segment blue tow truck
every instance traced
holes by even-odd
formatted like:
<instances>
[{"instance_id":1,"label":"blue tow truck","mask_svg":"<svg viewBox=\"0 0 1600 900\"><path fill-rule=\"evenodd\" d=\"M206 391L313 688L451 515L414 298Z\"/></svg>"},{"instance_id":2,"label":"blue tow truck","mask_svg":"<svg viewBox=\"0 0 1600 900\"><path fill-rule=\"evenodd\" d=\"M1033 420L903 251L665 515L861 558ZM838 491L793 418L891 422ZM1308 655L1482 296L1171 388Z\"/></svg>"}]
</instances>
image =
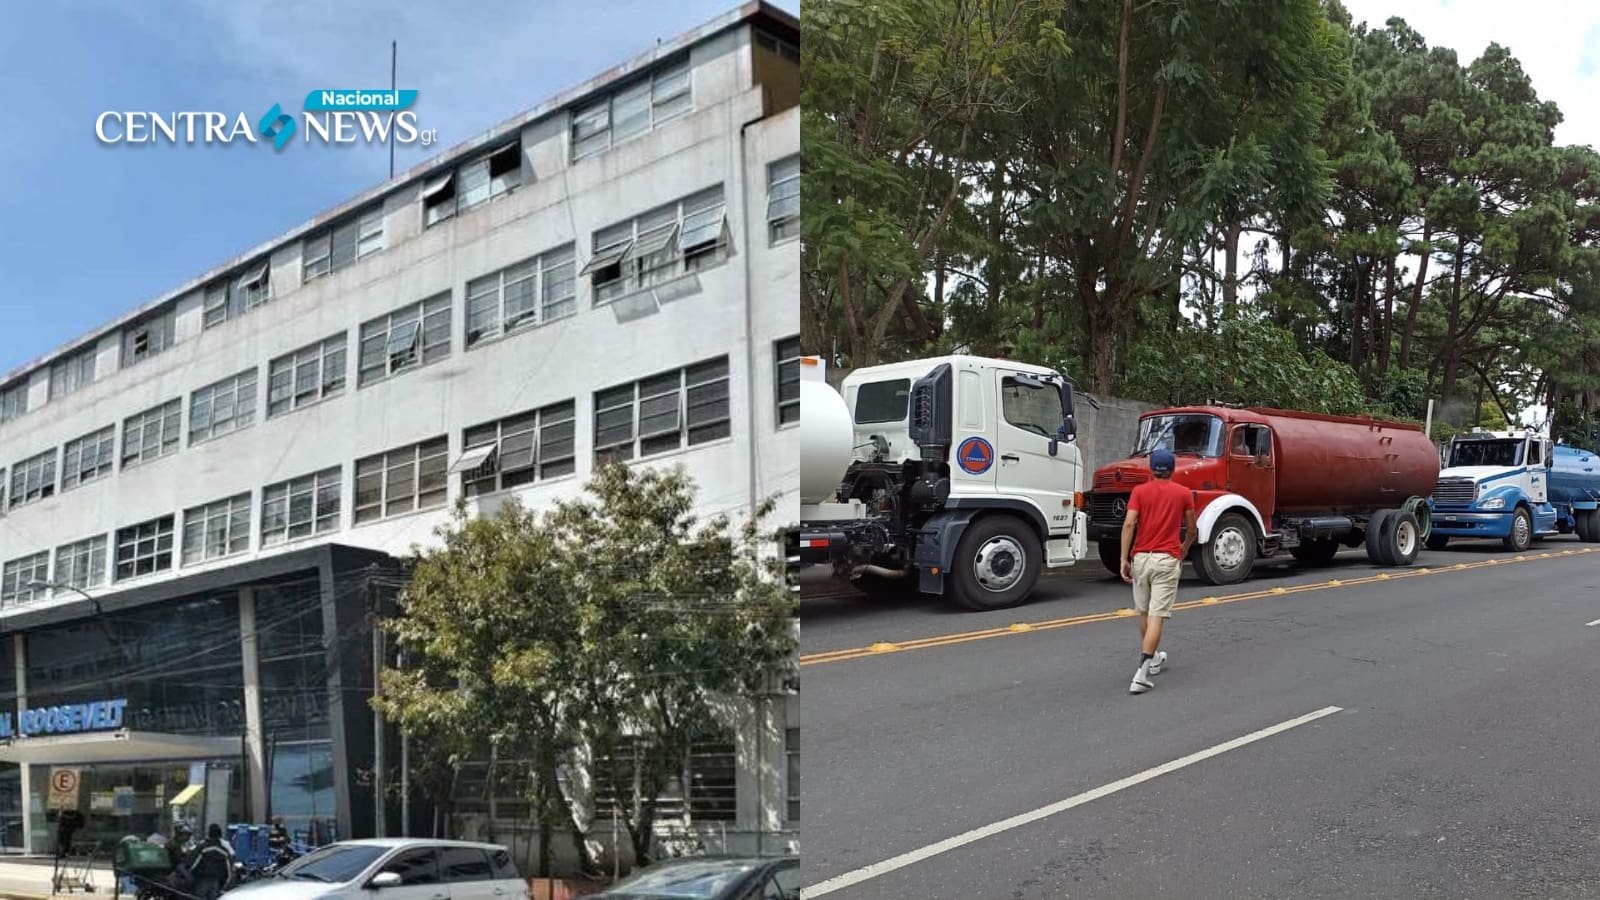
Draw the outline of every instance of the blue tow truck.
<instances>
[{"instance_id":1,"label":"blue tow truck","mask_svg":"<svg viewBox=\"0 0 1600 900\"><path fill-rule=\"evenodd\" d=\"M1530 432L1477 432L1454 437L1447 449L1445 463L1429 503L1433 511L1432 532L1426 543L1430 550L1443 549L1451 538L1499 538L1509 550L1522 552L1537 538L1569 533L1586 542L1600 542L1600 453L1552 442L1548 437Z\"/></svg>"}]
</instances>

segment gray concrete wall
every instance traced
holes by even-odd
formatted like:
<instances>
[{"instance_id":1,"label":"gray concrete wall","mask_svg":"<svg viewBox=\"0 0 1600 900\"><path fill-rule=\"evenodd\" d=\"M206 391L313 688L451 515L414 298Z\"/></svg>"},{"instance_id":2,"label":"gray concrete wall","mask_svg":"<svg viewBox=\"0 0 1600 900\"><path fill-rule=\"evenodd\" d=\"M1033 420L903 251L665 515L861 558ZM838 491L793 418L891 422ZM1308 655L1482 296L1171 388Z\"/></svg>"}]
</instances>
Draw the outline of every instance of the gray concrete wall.
<instances>
[{"instance_id":1,"label":"gray concrete wall","mask_svg":"<svg viewBox=\"0 0 1600 900\"><path fill-rule=\"evenodd\" d=\"M1087 472L1086 483L1091 480L1093 470L1100 465L1125 457L1132 447L1137 431L1138 417L1145 412L1159 407L1155 404L1121 398L1096 396L1100 409L1094 408L1080 395L1075 398L1075 407L1078 424L1078 444L1084 456ZM830 367L826 373L826 381L837 391L853 369Z\"/></svg>"},{"instance_id":2,"label":"gray concrete wall","mask_svg":"<svg viewBox=\"0 0 1600 900\"><path fill-rule=\"evenodd\" d=\"M1091 479L1095 468L1126 456L1132 447L1137 430L1139 416L1144 412L1158 408L1156 404L1114 397L1095 396L1101 408L1096 411L1081 395L1074 399L1078 425L1078 445L1085 458L1085 463Z\"/></svg>"}]
</instances>

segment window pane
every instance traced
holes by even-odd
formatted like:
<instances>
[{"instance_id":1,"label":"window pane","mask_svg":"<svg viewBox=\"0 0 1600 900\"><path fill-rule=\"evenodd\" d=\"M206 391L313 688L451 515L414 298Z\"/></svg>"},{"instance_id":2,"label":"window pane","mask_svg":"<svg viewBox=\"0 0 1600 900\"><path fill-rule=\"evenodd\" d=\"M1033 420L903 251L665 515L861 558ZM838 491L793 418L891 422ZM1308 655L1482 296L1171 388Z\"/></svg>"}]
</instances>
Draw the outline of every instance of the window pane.
<instances>
[{"instance_id":1,"label":"window pane","mask_svg":"<svg viewBox=\"0 0 1600 900\"><path fill-rule=\"evenodd\" d=\"M459 195L458 210L467 210L488 200L490 195L489 174L489 164L487 158L467 164L461 168L459 178Z\"/></svg>"},{"instance_id":2,"label":"window pane","mask_svg":"<svg viewBox=\"0 0 1600 900\"><path fill-rule=\"evenodd\" d=\"M613 119L612 131L614 140L619 141L646 131L651 127L651 85L646 82L618 92L613 101L612 113Z\"/></svg>"}]
</instances>

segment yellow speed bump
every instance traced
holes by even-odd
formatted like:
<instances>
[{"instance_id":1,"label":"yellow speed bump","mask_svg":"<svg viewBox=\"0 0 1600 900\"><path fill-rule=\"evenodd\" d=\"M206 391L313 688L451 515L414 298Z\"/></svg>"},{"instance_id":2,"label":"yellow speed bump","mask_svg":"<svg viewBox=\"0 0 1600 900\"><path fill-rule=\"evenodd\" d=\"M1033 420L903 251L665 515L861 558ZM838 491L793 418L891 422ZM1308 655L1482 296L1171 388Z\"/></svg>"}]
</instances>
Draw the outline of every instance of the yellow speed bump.
<instances>
[{"instance_id":1,"label":"yellow speed bump","mask_svg":"<svg viewBox=\"0 0 1600 900\"><path fill-rule=\"evenodd\" d=\"M1330 587L1337 587L1342 585L1342 582L1336 579L1330 579L1326 584Z\"/></svg>"},{"instance_id":2,"label":"yellow speed bump","mask_svg":"<svg viewBox=\"0 0 1600 900\"><path fill-rule=\"evenodd\" d=\"M1120 617L1130 617L1138 614L1135 609L1129 608L1120 608L1114 612L1114 615Z\"/></svg>"},{"instance_id":3,"label":"yellow speed bump","mask_svg":"<svg viewBox=\"0 0 1600 900\"><path fill-rule=\"evenodd\" d=\"M897 651L901 648L897 644L889 642L877 642L870 645L869 650L874 653L884 653Z\"/></svg>"},{"instance_id":4,"label":"yellow speed bump","mask_svg":"<svg viewBox=\"0 0 1600 900\"><path fill-rule=\"evenodd\" d=\"M1015 623L1009 626L1008 630L1012 632L1021 632L1030 631L1034 628L1032 625L1025 623Z\"/></svg>"}]
</instances>

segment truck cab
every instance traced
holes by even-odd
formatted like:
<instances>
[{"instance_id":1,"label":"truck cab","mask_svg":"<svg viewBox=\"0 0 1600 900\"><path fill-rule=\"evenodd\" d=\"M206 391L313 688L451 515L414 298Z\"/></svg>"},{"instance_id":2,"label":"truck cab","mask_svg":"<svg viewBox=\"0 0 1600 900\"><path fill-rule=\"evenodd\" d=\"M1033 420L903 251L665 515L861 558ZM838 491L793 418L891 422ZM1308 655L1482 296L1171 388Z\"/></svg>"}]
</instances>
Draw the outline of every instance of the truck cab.
<instances>
[{"instance_id":1,"label":"truck cab","mask_svg":"<svg viewBox=\"0 0 1600 900\"><path fill-rule=\"evenodd\" d=\"M1072 382L1052 369L1012 361L955 355L859 369L845 378L839 392L849 419L850 453L838 472L838 488L825 497L802 498L802 563L832 565L837 576L873 593L908 590L951 595L963 606L976 609L1002 608L1024 601L1043 569L1072 565L1087 554L1087 522L1080 505L1086 477L1076 437ZM803 466L827 474L832 465L816 466L832 429L802 404Z\"/></svg>"},{"instance_id":2,"label":"truck cab","mask_svg":"<svg viewBox=\"0 0 1600 900\"><path fill-rule=\"evenodd\" d=\"M1430 502L1434 513L1434 526L1429 549L1442 549L1451 538L1499 538L1509 550L1522 552L1537 538L1563 533L1583 533L1595 502L1592 489L1600 479L1581 476L1589 452L1557 445L1547 436L1529 431L1477 432L1456 436L1444 450L1444 466ZM1573 490L1551 484L1559 468L1565 475L1567 467L1572 469Z\"/></svg>"},{"instance_id":3,"label":"truck cab","mask_svg":"<svg viewBox=\"0 0 1600 900\"><path fill-rule=\"evenodd\" d=\"M863 462L901 461L918 458L921 451L910 435L910 400L912 384L943 364L951 367L953 445L950 462L950 508L974 504L1014 510L1037 521L1045 538L1070 537L1075 530L1076 499L1085 488L1086 477L1075 437L1071 383L1058 373L1040 366L967 356L950 356L875 367L854 372L844 380L841 392L854 420L855 460Z\"/></svg>"}]
</instances>

